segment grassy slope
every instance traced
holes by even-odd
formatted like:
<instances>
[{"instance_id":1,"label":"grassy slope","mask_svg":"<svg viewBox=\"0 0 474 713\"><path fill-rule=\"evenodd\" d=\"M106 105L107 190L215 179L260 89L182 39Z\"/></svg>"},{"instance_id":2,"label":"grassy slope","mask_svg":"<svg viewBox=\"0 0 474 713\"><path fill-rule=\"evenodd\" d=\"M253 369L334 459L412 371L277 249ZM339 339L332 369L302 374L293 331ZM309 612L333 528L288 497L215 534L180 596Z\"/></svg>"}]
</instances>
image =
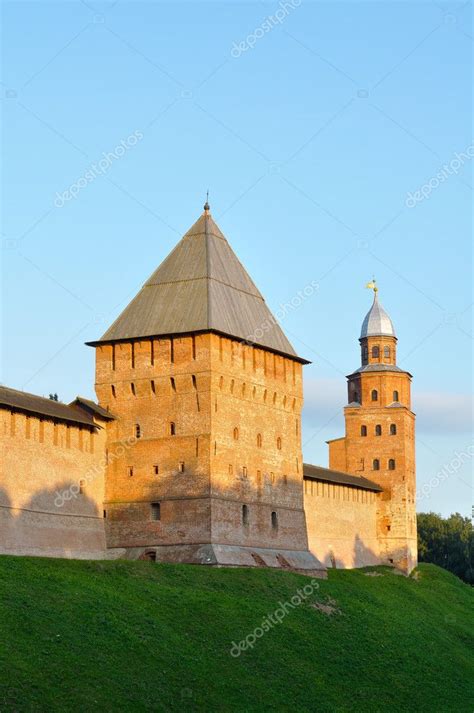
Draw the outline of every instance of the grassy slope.
<instances>
[{"instance_id":1,"label":"grassy slope","mask_svg":"<svg viewBox=\"0 0 474 713\"><path fill-rule=\"evenodd\" d=\"M419 566L418 579L396 576L385 568L377 568L384 576L367 576L361 571L331 571L310 600L335 599L342 613L327 616L305 602L238 658L229 656L231 642L242 639L261 623L262 618L311 580L296 574L266 570L218 569L136 562L86 562L29 558L0 557L0 711L126 711L165 710L258 711L262 710L321 711L441 711L472 712L474 696L473 623L473 590L445 571L431 565Z\"/></svg>"}]
</instances>

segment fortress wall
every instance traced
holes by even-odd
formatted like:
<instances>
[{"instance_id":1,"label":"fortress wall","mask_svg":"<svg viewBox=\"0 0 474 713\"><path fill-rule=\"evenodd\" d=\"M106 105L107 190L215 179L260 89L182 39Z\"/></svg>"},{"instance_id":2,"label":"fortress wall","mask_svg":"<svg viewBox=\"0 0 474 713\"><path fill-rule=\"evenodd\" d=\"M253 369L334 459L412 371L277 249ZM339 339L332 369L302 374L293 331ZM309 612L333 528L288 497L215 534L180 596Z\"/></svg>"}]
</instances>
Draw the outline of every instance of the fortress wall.
<instances>
[{"instance_id":1,"label":"fortress wall","mask_svg":"<svg viewBox=\"0 0 474 713\"><path fill-rule=\"evenodd\" d=\"M373 492L352 487L305 479L304 484L304 499L310 551L327 567L350 568L379 564L379 547L377 537L377 495Z\"/></svg>"},{"instance_id":2,"label":"fortress wall","mask_svg":"<svg viewBox=\"0 0 474 713\"><path fill-rule=\"evenodd\" d=\"M82 558L104 556L105 542L103 513L105 429L66 424L0 408L0 553Z\"/></svg>"}]
</instances>

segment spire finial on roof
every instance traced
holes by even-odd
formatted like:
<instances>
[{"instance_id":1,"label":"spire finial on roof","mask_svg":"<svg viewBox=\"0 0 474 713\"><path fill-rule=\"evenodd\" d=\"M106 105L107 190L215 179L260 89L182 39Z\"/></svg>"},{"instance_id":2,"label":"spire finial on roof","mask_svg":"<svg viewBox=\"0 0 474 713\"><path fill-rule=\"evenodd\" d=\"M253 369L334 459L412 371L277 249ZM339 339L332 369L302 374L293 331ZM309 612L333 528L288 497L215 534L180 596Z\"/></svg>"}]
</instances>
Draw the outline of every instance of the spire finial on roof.
<instances>
[{"instance_id":1,"label":"spire finial on roof","mask_svg":"<svg viewBox=\"0 0 474 713\"><path fill-rule=\"evenodd\" d=\"M204 205L204 209L205 213L209 213L210 209L209 200L209 190L207 190L206 197L206 201Z\"/></svg>"},{"instance_id":2,"label":"spire finial on roof","mask_svg":"<svg viewBox=\"0 0 474 713\"><path fill-rule=\"evenodd\" d=\"M376 281L375 277L373 277L371 282L370 282L366 284L366 288L373 289L375 297L377 295L378 289L377 284L376 286Z\"/></svg>"}]
</instances>

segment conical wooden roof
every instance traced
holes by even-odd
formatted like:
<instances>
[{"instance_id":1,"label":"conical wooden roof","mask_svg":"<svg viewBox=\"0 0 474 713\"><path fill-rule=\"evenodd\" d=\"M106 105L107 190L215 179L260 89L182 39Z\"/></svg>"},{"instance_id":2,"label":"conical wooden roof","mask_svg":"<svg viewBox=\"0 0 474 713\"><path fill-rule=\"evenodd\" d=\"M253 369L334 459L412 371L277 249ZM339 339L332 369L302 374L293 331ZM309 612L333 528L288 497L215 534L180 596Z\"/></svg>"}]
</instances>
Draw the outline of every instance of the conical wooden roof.
<instances>
[{"instance_id":1,"label":"conical wooden roof","mask_svg":"<svg viewBox=\"0 0 474 713\"><path fill-rule=\"evenodd\" d=\"M156 336L166 336L209 331L215 332L260 346L304 362L296 353L268 308L261 294L238 259L207 208L196 222L146 282L140 291L100 339L89 344L94 346L103 343Z\"/></svg>"}]
</instances>

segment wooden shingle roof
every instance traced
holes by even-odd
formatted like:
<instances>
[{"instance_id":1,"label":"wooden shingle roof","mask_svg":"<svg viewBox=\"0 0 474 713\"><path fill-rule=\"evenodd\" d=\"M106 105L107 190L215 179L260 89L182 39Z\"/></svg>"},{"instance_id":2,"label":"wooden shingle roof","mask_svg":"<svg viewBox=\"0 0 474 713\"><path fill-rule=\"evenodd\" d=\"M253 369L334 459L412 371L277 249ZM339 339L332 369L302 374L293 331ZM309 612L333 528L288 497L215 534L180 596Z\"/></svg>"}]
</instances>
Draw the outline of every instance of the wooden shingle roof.
<instances>
[{"instance_id":1,"label":"wooden shingle roof","mask_svg":"<svg viewBox=\"0 0 474 713\"><path fill-rule=\"evenodd\" d=\"M210 331L263 347L305 363L296 353L267 306L264 299L211 216L209 209L205 211L146 282L140 291L100 339L94 342L88 342L91 346L118 341Z\"/></svg>"},{"instance_id":2,"label":"wooden shingle roof","mask_svg":"<svg viewBox=\"0 0 474 713\"><path fill-rule=\"evenodd\" d=\"M357 476L311 464L303 463L303 475L304 479L315 480L354 487L377 492L380 492L384 489L372 481L361 476Z\"/></svg>"},{"instance_id":3,"label":"wooden shingle roof","mask_svg":"<svg viewBox=\"0 0 474 713\"><path fill-rule=\"evenodd\" d=\"M92 415L88 412L82 409L77 405L69 405L58 402L48 398L42 397L26 392L17 390L0 385L0 408L5 408L10 410L33 414L48 419L66 422L93 427L97 426Z\"/></svg>"}]
</instances>

